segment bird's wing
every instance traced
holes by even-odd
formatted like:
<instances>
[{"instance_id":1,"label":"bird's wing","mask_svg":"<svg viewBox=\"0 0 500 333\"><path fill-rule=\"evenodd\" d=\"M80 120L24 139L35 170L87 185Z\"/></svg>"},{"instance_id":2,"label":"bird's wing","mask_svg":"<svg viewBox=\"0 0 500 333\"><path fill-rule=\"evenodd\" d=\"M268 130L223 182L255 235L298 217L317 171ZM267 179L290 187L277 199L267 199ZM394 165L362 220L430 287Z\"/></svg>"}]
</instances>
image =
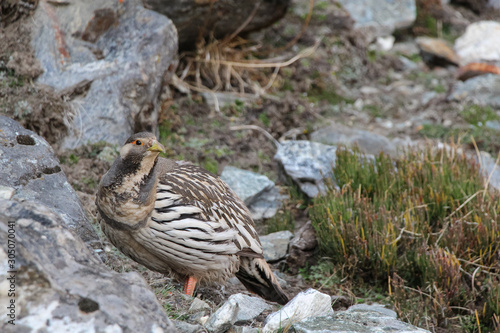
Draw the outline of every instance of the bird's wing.
<instances>
[{"instance_id":1,"label":"bird's wing","mask_svg":"<svg viewBox=\"0 0 500 333\"><path fill-rule=\"evenodd\" d=\"M169 234L179 242L193 240L198 248L209 253L218 253L235 254L252 257L262 257L262 248L252 219L248 210L244 204L224 182L204 169L188 163L178 163L172 171L166 171L161 174L157 188L157 196L154 210L151 216L157 228L168 230Z\"/></svg>"}]
</instances>

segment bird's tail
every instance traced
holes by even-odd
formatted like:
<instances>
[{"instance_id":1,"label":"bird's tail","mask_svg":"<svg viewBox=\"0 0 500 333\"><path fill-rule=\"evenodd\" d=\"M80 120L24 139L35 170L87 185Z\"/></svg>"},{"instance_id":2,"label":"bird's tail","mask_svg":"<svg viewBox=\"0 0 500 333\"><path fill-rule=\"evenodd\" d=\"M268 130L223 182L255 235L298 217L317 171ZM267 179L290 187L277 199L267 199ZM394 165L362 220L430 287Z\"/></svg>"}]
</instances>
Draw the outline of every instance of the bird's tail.
<instances>
[{"instance_id":1,"label":"bird's tail","mask_svg":"<svg viewBox=\"0 0 500 333\"><path fill-rule=\"evenodd\" d=\"M240 268L236 275L237 277L249 291L257 294L263 298L270 301L276 302L283 305L287 303L289 299L285 294L280 286L269 265L263 258L247 257L242 256L240 259Z\"/></svg>"}]
</instances>

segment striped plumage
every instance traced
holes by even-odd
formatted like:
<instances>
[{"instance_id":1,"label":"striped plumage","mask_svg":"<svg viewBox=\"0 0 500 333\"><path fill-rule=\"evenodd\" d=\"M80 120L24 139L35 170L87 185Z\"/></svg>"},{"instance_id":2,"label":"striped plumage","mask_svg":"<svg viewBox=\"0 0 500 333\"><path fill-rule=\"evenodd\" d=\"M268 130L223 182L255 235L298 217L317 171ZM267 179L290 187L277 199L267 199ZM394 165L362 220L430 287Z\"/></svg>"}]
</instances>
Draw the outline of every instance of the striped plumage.
<instances>
[{"instance_id":1,"label":"striped plumage","mask_svg":"<svg viewBox=\"0 0 500 333\"><path fill-rule=\"evenodd\" d=\"M164 273L172 272L180 279L193 276L197 281L222 282L235 275L250 290L269 300L284 304L288 301L262 254L262 248L249 212L244 204L224 182L204 169L188 163L157 157L163 148L151 133L141 132L130 137L120 151L120 155L106 174L102 178L97 195L96 202L101 218L102 230L117 248L136 261L153 270Z\"/></svg>"}]
</instances>

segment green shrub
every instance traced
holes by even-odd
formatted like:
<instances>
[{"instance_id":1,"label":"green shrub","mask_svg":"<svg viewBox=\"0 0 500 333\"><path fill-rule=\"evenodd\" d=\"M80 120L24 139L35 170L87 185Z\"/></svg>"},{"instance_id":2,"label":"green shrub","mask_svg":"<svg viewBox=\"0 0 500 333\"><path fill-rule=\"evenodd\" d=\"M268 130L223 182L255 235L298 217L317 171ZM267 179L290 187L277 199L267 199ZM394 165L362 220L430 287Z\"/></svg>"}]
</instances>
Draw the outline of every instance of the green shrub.
<instances>
[{"instance_id":1,"label":"green shrub","mask_svg":"<svg viewBox=\"0 0 500 333\"><path fill-rule=\"evenodd\" d=\"M310 209L310 216L318 237L321 255L328 257L352 280L356 280L384 288L392 296L396 308L402 315L409 311L413 311L412 323L421 326L431 318L432 325L445 326L458 315L475 315L475 310L483 333L498 324L500 293L498 285L500 246L500 231L499 224L500 197L486 189L476 162L453 149L434 151L429 148L423 151L409 151L397 160L391 160L388 156L381 154L372 159L364 157L356 150L338 149L333 181L339 186L340 192L332 185L327 195L316 199Z\"/></svg>"}]
</instances>

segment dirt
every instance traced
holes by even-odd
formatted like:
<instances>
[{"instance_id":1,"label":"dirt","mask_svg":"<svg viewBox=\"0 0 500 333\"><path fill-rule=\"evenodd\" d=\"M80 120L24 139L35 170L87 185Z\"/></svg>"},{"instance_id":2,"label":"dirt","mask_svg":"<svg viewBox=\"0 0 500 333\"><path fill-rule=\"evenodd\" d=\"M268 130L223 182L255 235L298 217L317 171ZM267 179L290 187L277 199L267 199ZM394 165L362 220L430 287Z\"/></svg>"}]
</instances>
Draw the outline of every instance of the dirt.
<instances>
[{"instance_id":1,"label":"dirt","mask_svg":"<svg viewBox=\"0 0 500 333\"><path fill-rule=\"evenodd\" d=\"M160 118L160 138L167 148L166 157L189 160L219 175L227 164L264 174L282 186L289 186L273 158L276 152L275 143L259 131L231 129L239 125L255 125L272 135L274 139L308 139L312 131L333 121L393 137L417 139L425 138L421 131L421 121L446 126L469 126L459 116L460 105L445 101L445 93L440 94L425 105L413 105L407 101L416 97L403 95L396 89L386 90L395 82L408 80L429 90L448 91L455 80L453 70L445 68L431 70L420 61L418 70L406 71L398 53L371 51L360 36L344 28L351 26L348 21L339 14L337 23L328 25L333 19L313 21L294 47L275 53L266 49L259 57L290 59L302 49L312 46L319 35L323 38L319 47L310 58L305 58L282 68L268 92L257 100L242 104L236 103L219 111L209 109L201 95L193 92L189 96L172 87L173 94L164 96ZM49 88L38 85L32 81L42 72L30 46L30 31L29 18L22 18L0 29L0 112L18 121L25 127L38 133L57 149L59 140L67 133L67 121L71 115L71 109L64 99ZM96 230L100 232L96 222L95 193L100 179L110 166L112 161L98 158L105 148L116 153L116 147L95 145L58 153L62 168L79 196ZM191 301L180 294L181 285L170 278L150 271L121 254L109 243L101 232L106 247L109 266L117 271L138 271L148 282L171 317L190 321L187 310ZM273 45L275 51L293 40L303 25L303 17L292 9L284 19L265 31L245 37L259 45ZM209 303L214 311L232 294L246 291L241 284L229 282L221 286L201 286L196 295ZM291 297L313 285L298 274L289 274L284 262L273 264L274 270L286 272L282 275L286 282L284 290ZM242 72L242 79L265 86L273 74L273 69ZM287 204L286 209L292 211L298 228L307 220L307 211L295 202ZM360 95L360 88L365 86L380 88L381 92L372 96L363 96L366 106L358 109L354 105ZM480 20L482 16L460 8L470 22ZM347 292L350 298L338 302L337 309L346 308L355 297ZM415 37L408 32L398 35L398 41L410 40ZM262 315L252 325L259 328L266 316ZM455 33L463 32L465 25L457 24ZM266 230L266 222L258 222L258 230ZM231 80L233 91L238 91L238 82ZM181 76L182 62L177 75ZM330 290L332 295L339 290ZM384 125L388 120L392 126Z\"/></svg>"}]
</instances>

